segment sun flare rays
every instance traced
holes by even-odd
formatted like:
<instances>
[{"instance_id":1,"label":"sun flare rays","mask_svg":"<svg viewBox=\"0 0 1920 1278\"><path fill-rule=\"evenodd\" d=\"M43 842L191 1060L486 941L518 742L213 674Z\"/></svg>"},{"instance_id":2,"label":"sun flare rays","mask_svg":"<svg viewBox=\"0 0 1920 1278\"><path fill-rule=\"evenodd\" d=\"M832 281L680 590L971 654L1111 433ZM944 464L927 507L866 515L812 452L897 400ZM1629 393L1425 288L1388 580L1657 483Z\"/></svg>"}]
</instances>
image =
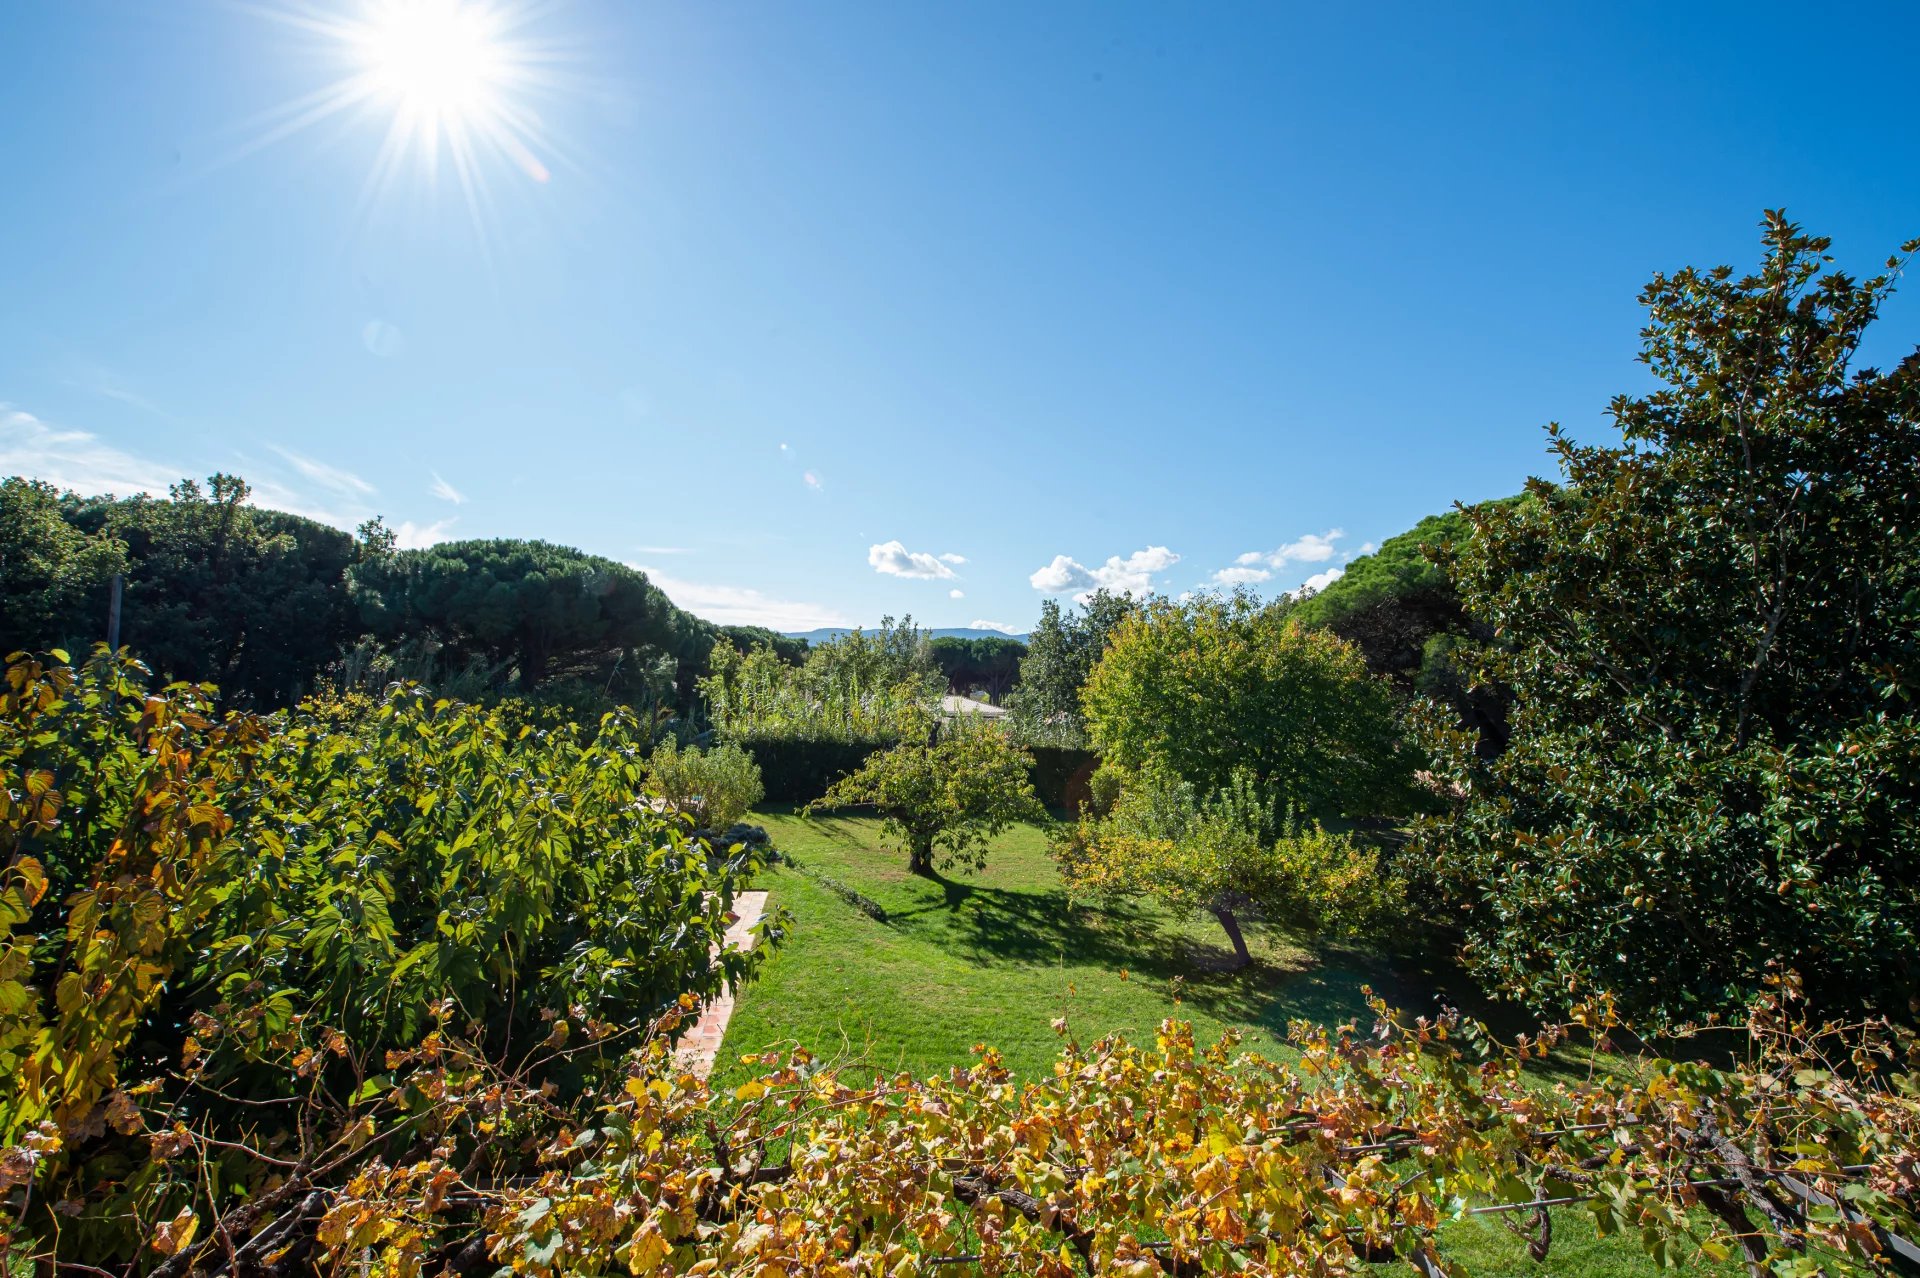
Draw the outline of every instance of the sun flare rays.
<instances>
[{"instance_id":1,"label":"sun flare rays","mask_svg":"<svg viewBox=\"0 0 1920 1278\"><path fill-rule=\"evenodd\" d=\"M434 190L448 168L478 233L491 203L490 176L505 169L534 184L547 183L555 147L532 103L537 95L560 87L558 55L527 30L545 7L526 0L341 0L341 4L264 5L255 12L299 31L337 76L268 113L242 151L251 151L345 114L364 121L381 136L360 200L364 209L378 202L402 179L413 176Z\"/></svg>"}]
</instances>

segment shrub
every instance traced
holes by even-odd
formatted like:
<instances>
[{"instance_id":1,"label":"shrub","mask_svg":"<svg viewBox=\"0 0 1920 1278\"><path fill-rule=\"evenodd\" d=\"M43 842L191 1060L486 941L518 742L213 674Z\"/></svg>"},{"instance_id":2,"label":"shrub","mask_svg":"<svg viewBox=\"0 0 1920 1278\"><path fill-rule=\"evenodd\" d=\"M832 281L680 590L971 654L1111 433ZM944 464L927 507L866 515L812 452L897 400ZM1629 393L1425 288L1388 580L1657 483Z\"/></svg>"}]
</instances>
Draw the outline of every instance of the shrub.
<instances>
[{"instance_id":1,"label":"shrub","mask_svg":"<svg viewBox=\"0 0 1920 1278\"><path fill-rule=\"evenodd\" d=\"M696 828L719 831L731 826L758 804L764 795L760 769L750 754L736 744L722 744L703 749L693 745L681 750L670 738L655 749L646 766L646 783L676 811L689 818Z\"/></svg>"},{"instance_id":2,"label":"shrub","mask_svg":"<svg viewBox=\"0 0 1920 1278\"><path fill-rule=\"evenodd\" d=\"M870 757L898 743L885 737L838 740L761 736L740 743L760 768L767 802L802 804L822 794L835 782L862 766Z\"/></svg>"},{"instance_id":3,"label":"shrub","mask_svg":"<svg viewBox=\"0 0 1920 1278\"><path fill-rule=\"evenodd\" d=\"M1623 1078L1608 1072L1543 1088L1532 1058L1568 1041L1565 1028L1506 1045L1455 1012L1407 1021L1378 1006L1374 1023L1331 1030L1295 1022L1293 1062L1266 1061L1240 1050L1233 1032L1203 1048L1188 1024L1164 1021L1150 1041L1080 1041L1063 1017L1054 1068L1017 1080L987 1045L968 1063L924 1077L837 1066L796 1047L751 1057L755 1072L737 1088L718 1089L680 1068L662 1032L633 1055L621 1085L585 1103L559 1104L522 1078L477 1059L456 1036L393 1064L390 1082L340 1104L341 1120L383 1129L407 1112L423 1131L418 1158L384 1159L377 1143L335 1150L330 1167L253 1198L220 1195L199 1172L248 1139L243 1131L209 1135L185 1124L153 1135L177 1151L176 1195L150 1222L153 1270L219 1273L234 1254L237 1272L415 1275L498 1271L535 1278L626 1273L644 1278L959 1273L1133 1278L1232 1273L1261 1278L1306 1274L1485 1273L1448 1249L1479 1210L1501 1213L1539 1261L1549 1261L1558 1231L1538 1201L1575 1204L1614 1245L1573 1265L1589 1273L1642 1247L1657 1267L1717 1272L1737 1254L1761 1274L1888 1273L1918 1223L1911 1167L1920 1121L1898 1075L1914 1063L1912 1042L1879 1026L1812 1034L1766 1007L1755 1017L1755 1060L1731 1069L1663 1059ZM22 1266L58 1254L96 1268L102 1259L39 1216L16 1231L8 1218L39 1195L0 1198L0 1228ZM528 1153L526 1169L507 1176L475 1169L468 1150L502 1146L501 1129ZM0 1184L31 1174L36 1149L6 1150ZM1845 1060L1886 1062L1880 1071L1834 1069ZM1605 1029L1605 1009L1585 1009L1582 1020ZM557 1052L544 1044L529 1059L543 1067Z\"/></svg>"},{"instance_id":4,"label":"shrub","mask_svg":"<svg viewBox=\"0 0 1920 1278\"><path fill-rule=\"evenodd\" d=\"M141 667L102 658L77 673L57 653L52 663L22 658L9 665L0 703L0 1075L0 1146L53 1132L36 1157L35 1230L60 1202L63 1240L91 1262L125 1261L206 1175L227 1195L271 1194L288 1168L339 1141L395 1156L417 1148L426 1096L403 1098L389 1128L343 1129L344 1098L387 1093L397 1063L432 1060L455 1033L483 1060L520 1059L533 1044L575 1042L523 1080L564 1100L618 1056L622 1027L644 1023L685 993L704 996L750 975L764 950L709 952L724 935L735 890L759 863L749 852L717 863L670 820L633 801L644 762L634 724L615 716L590 740L571 730L506 732L496 714L398 688L374 707L312 703L268 719L217 712L210 688L178 685L148 692ZM181 1148L188 1128L225 1138L185 1180L168 1164Z\"/></svg>"}]
</instances>

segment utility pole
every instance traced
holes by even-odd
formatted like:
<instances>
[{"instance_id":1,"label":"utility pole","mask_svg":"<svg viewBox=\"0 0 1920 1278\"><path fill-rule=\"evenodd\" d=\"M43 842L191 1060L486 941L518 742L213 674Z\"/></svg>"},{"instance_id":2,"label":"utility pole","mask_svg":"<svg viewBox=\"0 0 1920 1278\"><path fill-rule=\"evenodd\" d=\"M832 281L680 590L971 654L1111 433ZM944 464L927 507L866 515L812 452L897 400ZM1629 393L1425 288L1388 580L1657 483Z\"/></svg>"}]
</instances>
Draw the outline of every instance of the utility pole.
<instances>
[{"instance_id":1,"label":"utility pole","mask_svg":"<svg viewBox=\"0 0 1920 1278\"><path fill-rule=\"evenodd\" d=\"M111 653L118 653L123 585L123 574L115 573L111 581L110 600L107 631L107 645Z\"/></svg>"}]
</instances>

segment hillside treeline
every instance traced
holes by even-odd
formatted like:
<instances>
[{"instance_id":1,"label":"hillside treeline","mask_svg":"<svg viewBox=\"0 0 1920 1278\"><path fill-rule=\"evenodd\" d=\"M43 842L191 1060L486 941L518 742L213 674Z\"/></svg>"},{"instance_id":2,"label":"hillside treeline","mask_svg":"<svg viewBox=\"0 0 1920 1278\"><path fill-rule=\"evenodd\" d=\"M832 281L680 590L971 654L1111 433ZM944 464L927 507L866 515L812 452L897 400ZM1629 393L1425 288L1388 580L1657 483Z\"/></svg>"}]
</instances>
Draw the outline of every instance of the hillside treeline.
<instances>
[{"instance_id":1,"label":"hillside treeline","mask_svg":"<svg viewBox=\"0 0 1920 1278\"><path fill-rule=\"evenodd\" d=\"M774 645L785 659L798 660L805 644L758 628L717 626L676 607L640 570L548 542L501 539L457 541L417 550L398 550L392 532L375 519L351 534L300 516L252 506L244 479L217 473L204 484L184 479L165 497L86 497L19 476L0 481L0 652L64 647L82 653L108 634L111 578L124 576L118 638L162 676L217 684L228 704L259 709L290 705L322 683L375 687L405 677L466 698L483 700L510 694L592 715L620 703L644 708L685 707L715 642Z\"/></svg>"}]
</instances>

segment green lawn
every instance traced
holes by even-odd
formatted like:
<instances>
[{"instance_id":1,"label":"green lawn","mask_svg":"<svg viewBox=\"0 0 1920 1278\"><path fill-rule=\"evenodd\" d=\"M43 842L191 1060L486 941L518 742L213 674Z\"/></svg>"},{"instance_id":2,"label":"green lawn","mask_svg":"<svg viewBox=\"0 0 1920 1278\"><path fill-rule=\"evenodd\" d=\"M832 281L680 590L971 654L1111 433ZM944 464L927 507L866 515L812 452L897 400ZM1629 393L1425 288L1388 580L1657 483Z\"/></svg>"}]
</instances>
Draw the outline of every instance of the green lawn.
<instances>
[{"instance_id":1,"label":"green lawn","mask_svg":"<svg viewBox=\"0 0 1920 1278\"><path fill-rule=\"evenodd\" d=\"M1113 1032L1145 1038L1169 1015L1189 1020L1207 1042L1237 1026L1248 1049L1285 1058L1287 1024L1296 1018L1328 1023L1368 1016L1362 988L1370 985L1397 1006L1417 1013L1431 1010L1443 996L1462 1003L1469 992L1443 971L1356 951L1317 948L1257 923L1246 928L1255 963L1238 971L1222 971L1229 952L1216 923L1173 914L1150 902L1070 902L1038 828L1018 827L995 840L985 873L936 881L907 875L904 855L882 849L878 821L864 817L802 819L783 811L759 814L776 847L798 864L772 868L755 882L793 917L792 934L738 999L714 1078L729 1087L746 1077L739 1055L797 1041L822 1056L881 1070L935 1071L966 1062L973 1044L995 1045L1012 1071L1032 1077L1048 1070L1060 1047L1050 1021L1064 1014L1083 1041ZM1634 1245L1596 1239L1585 1212L1556 1213L1556 1240L1547 1266L1526 1259L1524 1245L1489 1219L1449 1229L1447 1251L1477 1274L1601 1275L1656 1272ZM1625 1065L1620 1060L1572 1050L1550 1062L1553 1073L1578 1074ZM829 885L829 881L879 907L879 920Z\"/></svg>"}]
</instances>

